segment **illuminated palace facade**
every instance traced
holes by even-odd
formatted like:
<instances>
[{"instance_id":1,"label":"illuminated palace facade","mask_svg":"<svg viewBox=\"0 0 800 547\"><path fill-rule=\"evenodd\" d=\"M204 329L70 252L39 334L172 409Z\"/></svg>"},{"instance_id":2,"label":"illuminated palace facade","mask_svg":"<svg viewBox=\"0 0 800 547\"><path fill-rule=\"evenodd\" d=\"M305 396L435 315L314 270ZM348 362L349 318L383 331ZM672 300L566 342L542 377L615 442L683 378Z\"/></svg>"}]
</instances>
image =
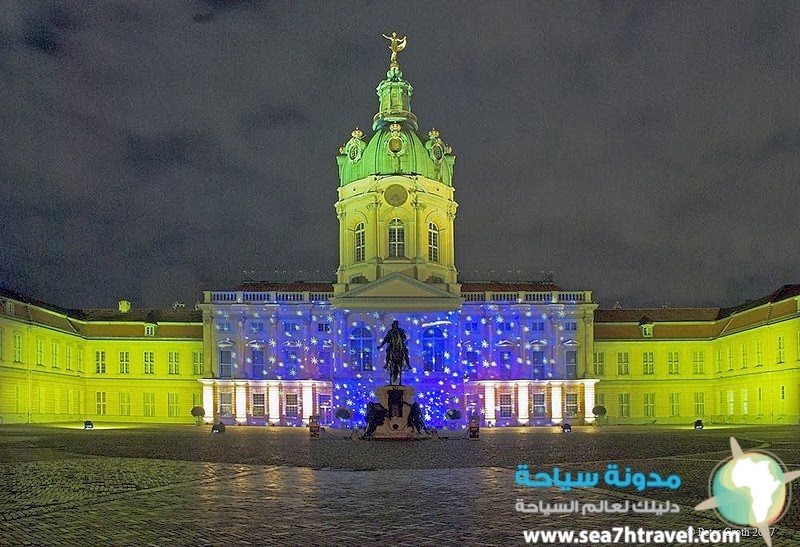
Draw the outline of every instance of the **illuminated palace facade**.
<instances>
[{"instance_id":1,"label":"illuminated palace facade","mask_svg":"<svg viewBox=\"0 0 800 547\"><path fill-rule=\"evenodd\" d=\"M690 423L697 419L725 423L796 424L800 418L800 285L785 286L765 298L731 309L599 309L588 290L564 290L552 282L459 282L454 255L455 215L452 152L435 129L421 136L411 106L412 86L404 78L394 52L386 77L377 87L379 105L369 138L356 128L340 150L338 197L335 208L339 223L339 264L334 283L249 283L232 290L206 291L196 309L139 310L122 300L114 310L66 310L0 289L0 423L36 423L84 420L147 423L192 423L191 408L203 407L206 421L261 425L302 425L317 414L324 425L362 425L367 402L376 399L375 388L387 383L383 352L376 349L394 319L407 331L412 371L403 373L403 383L413 386L429 425L462 427L470 415L494 426L595 422L595 407L604 406L603 423ZM458 409L461 420L448 421L448 410Z\"/></svg>"}]
</instances>

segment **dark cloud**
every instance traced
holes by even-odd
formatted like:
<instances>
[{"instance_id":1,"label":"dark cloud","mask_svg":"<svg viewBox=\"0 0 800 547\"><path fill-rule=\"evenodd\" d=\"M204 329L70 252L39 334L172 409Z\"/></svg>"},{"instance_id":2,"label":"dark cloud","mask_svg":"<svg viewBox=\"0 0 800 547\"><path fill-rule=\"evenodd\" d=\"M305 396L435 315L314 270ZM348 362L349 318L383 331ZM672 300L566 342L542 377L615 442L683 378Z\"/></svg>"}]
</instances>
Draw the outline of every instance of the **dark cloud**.
<instances>
[{"instance_id":1,"label":"dark cloud","mask_svg":"<svg viewBox=\"0 0 800 547\"><path fill-rule=\"evenodd\" d=\"M335 154L356 124L368 132L377 106L375 87L384 76L389 53L381 34L395 30L410 37L400 65L415 90L412 102L422 133L435 126L456 152L456 261L464 279L534 277L552 271L562 287L593 290L602 305L731 305L800 280L795 204L800 142L800 8L792 2L714 4L612 3L299 3L210 1L185 3L9 3L0 15L0 126L0 198L6 204L0 222L0 284L62 306L110 306L121 295L143 305L169 305L176 299L193 302L201 289L234 287L247 271L257 278L332 278L338 261Z\"/></svg>"}]
</instances>

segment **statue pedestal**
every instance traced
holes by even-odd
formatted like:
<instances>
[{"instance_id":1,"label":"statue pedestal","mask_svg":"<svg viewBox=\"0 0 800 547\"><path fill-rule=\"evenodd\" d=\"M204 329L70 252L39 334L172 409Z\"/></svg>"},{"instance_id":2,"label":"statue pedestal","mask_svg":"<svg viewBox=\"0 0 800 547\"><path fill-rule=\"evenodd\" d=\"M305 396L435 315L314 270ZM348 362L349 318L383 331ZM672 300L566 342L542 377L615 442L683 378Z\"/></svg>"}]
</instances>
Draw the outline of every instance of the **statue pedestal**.
<instances>
[{"instance_id":1,"label":"statue pedestal","mask_svg":"<svg viewBox=\"0 0 800 547\"><path fill-rule=\"evenodd\" d=\"M415 429L408 424L408 417L411 410L411 406L414 402L415 389L409 386L397 385L386 385L375 389L378 401L388 412L382 425L377 426L370 438L380 440L412 440L430 438L427 433L417 433Z\"/></svg>"}]
</instances>

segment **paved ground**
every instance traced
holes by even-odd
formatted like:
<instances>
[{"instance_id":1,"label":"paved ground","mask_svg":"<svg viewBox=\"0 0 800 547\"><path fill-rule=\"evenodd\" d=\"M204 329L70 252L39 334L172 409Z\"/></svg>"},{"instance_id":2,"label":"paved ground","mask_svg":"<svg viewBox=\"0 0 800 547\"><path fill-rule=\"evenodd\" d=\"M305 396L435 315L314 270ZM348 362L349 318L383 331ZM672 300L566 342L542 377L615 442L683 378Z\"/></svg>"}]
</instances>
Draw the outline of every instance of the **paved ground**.
<instances>
[{"instance_id":1,"label":"paved ground","mask_svg":"<svg viewBox=\"0 0 800 547\"><path fill-rule=\"evenodd\" d=\"M690 526L721 530L726 527L711 511L695 512L692 507L707 497L708 477L718 463L730 455L729 436L737 437L743 449L758 448L772 452L792 470L800 468L800 442L797 427L755 428L708 428L702 431L661 426L578 428L568 435L549 428L483 429L479 441L468 441L461 432L443 432L447 439L413 442L352 441L345 430L325 430L319 440L311 440L305 429L261 427L229 427L225 435L210 435L208 427L176 426L130 428L99 425L93 432L76 427L0 426L0 545L522 545L525 529L606 529L616 526L677 530ZM619 488L606 485L562 491L558 488L533 488L515 484L517 464L528 464L532 474L558 466L563 472L605 471L610 461L637 471L676 474L683 480L679 490ZM666 501L680 505L680 513L657 515L629 511L623 514L535 514L516 511L517 500L530 504ZM774 546L800 546L800 496L796 495L772 537ZM743 538L743 545L765 545L760 538Z\"/></svg>"}]
</instances>

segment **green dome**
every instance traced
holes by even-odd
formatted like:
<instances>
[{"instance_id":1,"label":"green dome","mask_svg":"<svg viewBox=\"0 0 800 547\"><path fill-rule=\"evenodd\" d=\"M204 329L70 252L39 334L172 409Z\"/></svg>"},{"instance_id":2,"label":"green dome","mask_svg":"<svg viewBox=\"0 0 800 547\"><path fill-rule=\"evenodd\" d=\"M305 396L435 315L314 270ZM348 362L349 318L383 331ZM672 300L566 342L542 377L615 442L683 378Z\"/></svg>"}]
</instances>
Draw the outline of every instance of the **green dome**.
<instances>
[{"instance_id":1,"label":"green dome","mask_svg":"<svg viewBox=\"0 0 800 547\"><path fill-rule=\"evenodd\" d=\"M451 153L451 149L442 143L437 131L433 130L427 142L423 143L415 131L403 128L398 124L392 124L375 133L367 144L355 135L342 149L342 154L337 158L340 172L340 184L343 186L349 183L373 175L413 174L424 176L450 186L452 182L453 166L455 158Z\"/></svg>"},{"instance_id":2,"label":"green dome","mask_svg":"<svg viewBox=\"0 0 800 547\"><path fill-rule=\"evenodd\" d=\"M362 138L363 134L357 127L352 133L352 138L340 148L340 154L337 158L341 186L373 175L418 174L451 186L455 158L452 154L452 149L444 143L435 129L428 132L428 139L424 142L417 133L417 118L411 111L411 96L414 88L405 80L398 66L391 66L386 77L376 89L379 100L379 110L373 118L373 136L366 143Z\"/></svg>"}]
</instances>

